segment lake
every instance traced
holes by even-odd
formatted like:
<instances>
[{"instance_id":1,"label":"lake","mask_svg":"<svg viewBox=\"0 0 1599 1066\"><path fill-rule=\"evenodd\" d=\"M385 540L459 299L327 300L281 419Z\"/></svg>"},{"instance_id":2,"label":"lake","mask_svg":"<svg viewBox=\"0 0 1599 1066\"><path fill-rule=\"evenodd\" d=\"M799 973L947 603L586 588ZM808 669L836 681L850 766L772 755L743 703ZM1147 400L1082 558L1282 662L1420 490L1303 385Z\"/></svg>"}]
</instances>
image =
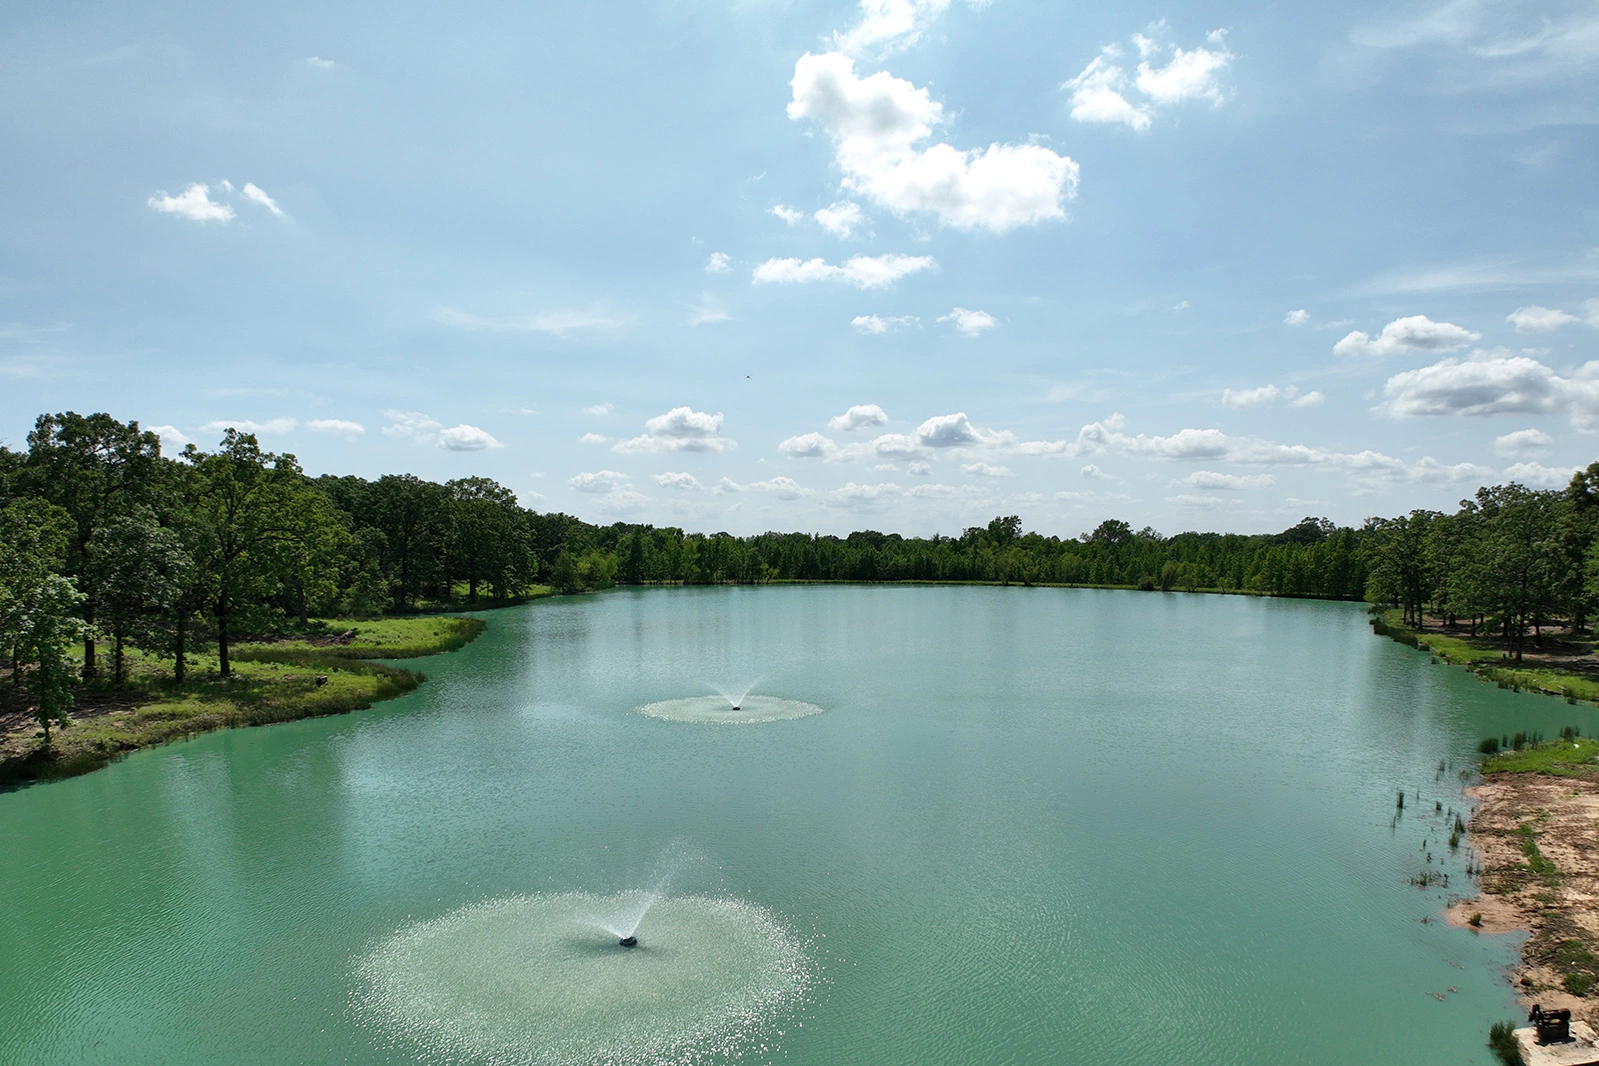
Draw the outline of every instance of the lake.
<instances>
[{"instance_id":1,"label":"lake","mask_svg":"<svg viewBox=\"0 0 1599 1066\"><path fill-rule=\"evenodd\" d=\"M1361 605L1196 595L1026 588L821 586L618 591L490 613L487 633L464 651L417 662L431 680L408 696L351 715L209 735L135 755L99 773L0 795L0 1061L8 1064L443 1063L721 1061L811 1064L1148 1063L1488 1063L1487 1025L1517 1012L1503 974L1519 944L1449 928L1440 919L1446 896L1471 889L1436 802L1455 809L1480 736L1599 724L1596 708L1501 690L1370 632ZM640 710L754 684L744 709L786 711L738 724ZM1450 888L1411 885L1426 870L1449 874ZM639 948L616 945L635 919Z\"/></svg>"}]
</instances>

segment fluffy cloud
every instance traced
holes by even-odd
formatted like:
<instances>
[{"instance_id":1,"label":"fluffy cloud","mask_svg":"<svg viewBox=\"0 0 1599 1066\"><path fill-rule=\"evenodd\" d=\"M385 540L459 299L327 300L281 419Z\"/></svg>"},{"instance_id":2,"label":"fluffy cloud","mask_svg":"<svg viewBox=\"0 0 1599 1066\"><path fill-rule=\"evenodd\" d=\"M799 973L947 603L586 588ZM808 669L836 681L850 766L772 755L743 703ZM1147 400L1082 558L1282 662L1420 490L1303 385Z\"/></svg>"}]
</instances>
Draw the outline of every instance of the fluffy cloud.
<instances>
[{"instance_id":1,"label":"fluffy cloud","mask_svg":"<svg viewBox=\"0 0 1599 1066\"><path fill-rule=\"evenodd\" d=\"M703 485L691 474L684 472L664 472L653 475L653 479L662 487L683 491L703 491Z\"/></svg>"},{"instance_id":2,"label":"fluffy cloud","mask_svg":"<svg viewBox=\"0 0 1599 1066\"><path fill-rule=\"evenodd\" d=\"M819 433L812 432L790 437L780 442L778 446L779 453L791 458L831 458L839 452L838 444Z\"/></svg>"},{"instance_id":3,"label":"fluffy cloud","mask_svg":"<svg viewBox=\"0 0 1599 1066\"><path fill-rule=\"evenodd\" d=\"M861 315L851 319L851 325L859 332L866 335L881 335L917 324L920 320L915 316L895 316L887 317L875 315Z\"/></svg>"},{"instance_id":4,"label":"fluffy cloud","mask_svg":"<svg viewBox=\"0 0 1599 1066\"><path fill-rule=\"evenodd\" d=\"M1239 409L1272 404L1280 397L1288 400L1291 406L1303 408L1322 405L1326 397L1319 390L1301 394L1297 386L1290 386L1280 389L1271 383L1257 388L1239 390L1223 389L1222 404L1228 408Z\"/></svg>"},{"instance_id":5,"label":"fluffy cloud","mask_svg":"<svg viewBox=\"0 0 1599 1066\"><path fill-rule=\"evenodd\" d=\"M861 0L862 17L858 24L842 34L834 33L834 45L841 51L851 55L858 55L873 49L889 52L907 47L919 40L928 25L948 8L950 0Z\"/></svg>"},{"instance_id":6,"label":"fluffy cloud","mask_svg":"<svg viewBox=\"0 0 1599 1066\"><path fill-rule=\"evenodd\" d=\"M1579 427L1588 428L1599 422L1599 362L1589 362L1566 377L1528 355L1512 355L1503 349L1477 352L1469 359L1446 358L1430 366L1393 375L1384 386L1385 400L1376 410L1398 418L1434 415L1483 416L1516 413L1531 414L1566 413Z\"/></svg>"},{"instance_id":7,"label":"fluffy cloud","mask_svg":"<svg viewBox=\"0 0 1599 1066\"><path fill-rule=\"evenodd\" d=\"M646 421L646 434L617 443L612 450L621 453L656 452L723 452L737 446L734 442L719 435L724 419L723 415L695 411L683 405Z\"/></svg>"},{"instance_id":8,"label":"fluffy cloud","mask_svg":"<svg viewBox=\"0 0 1599 1066\"><path fill-rule=\"evenodd\" d=\"M1295 326L1300 326L1308 323L1311 317L1308 311L1304 309L1296 309L1285 314L1283 321L1284 325Z\"/></svg>"},{"instance_id":9,"label":"fluffy cloud","mask_svg":"<svg viewBox=\"0 0 1599 1066\"><path fill-rule=\"evenodd\" d=\"M1562 326L1579 320L1577 316L1564 311L1540 306L1534 305L1519 308L1506 317L1506 321L1512 324L1517 332L1546 332L1555 330Z\"/></svg>"},{"instance_id":10,"label":"fluffy cloud","mask_svg":"<svg viewBox=\"0 0 1599 1066\"><path fill-rule=\"evenodd\" d=\"M770 259L758 265L753 271L753 283L807 283L821 281L844 283L863 289L885 288L903 277L936 267L936 261L930 256L910 256L895 252L875 257L855 256L838 265L829 264L819 257L803 261L797 258Z\"/></svg>"},{"instance_id":11,"label":"fluffy cloud","mask_svg":"<svg viewBox=\"0 0 1599 1066\"><path fill-rule=\"evenodd\" d=\"M461 424L456 426L440 430L438 434L438 447L445 450L460 452L479 451L504 446L491 435L481 428L466 424Z\"/></svg>"},{"instance_id":12,"label":"fluffy cloud","mask_svg":"<svg viewBox=\"0 0 1599 1066\"><path fill-rule=\"evenodd\" d=\"M1217 77L1235 58L1225 45L1225 30L1214 31L1206 37L1210 46L1190 49L1165 45L1141 33L1131 38L1141 57L1133 76L1122 64L1123 51L1118 45L1108 45L1076 76L1061 86L1071 92L1071 116L1079 121L1095 123L1120 123L1140 132L1149 128L1159 108L1194 100L1208 100L1216 106L1226 99ZM1154 32L1164 31L1164 23L1154 26Z\"/></svg>"},{"instance_id":13,"label":"fluffy cloud","mask_svg":"<svg viewBox=\"0 0 1599 1066\"><path fill-rule=\"evenodd\" d=\"M1275 486L1277 480L1270 474L1252 475L1241 475L1207 471L1197 471L1171 483L1175 486L1203 490L1240 490L1270 488Z\"/></svg>"},{"instance_id":14,"label":"fluffy cloud","mask_svg":"<svg viewBox=\"0 0 1599 1066\"><path fill-rule=\"evenodd\" d=\"M931 476L933 471L931 466L928 462L918 460L910 463L907 468L907 472L912 476L921 477Z\"/></svg>"},{"instance_id":15,"label":"fluffy cloud","mask_svg":"<svg viewBox=\"0 0 1599 1066\"><path fill-rule=\"evenodd\" d=\"M879 405L873 404L853 405L844 413L829 420L829 426L836 431L849 432L865 428L875 428L886 424L888 420L886 413Z\"/></svg>"},{"instance_id":16,"label":"fluffy cloud","mask_svg":"<svg viewBox=\"0 0 1599 1066\"><path fill-rule=\"evenodd\" d=\"M191 443L191 439L175 427L170 425L157 425L144 427L160 436L162 448L174 451L179 451Z\"/></svg>"},{"instance_id":17,"label":"fluffy cloud","mask_svg":"<svg viewBox=\"0 0 1599 1066\"><path fill-rule=\"evenodd\" d=\"M989 314L980 310L970 310L956 306L949 314L939 317L936 322L952 322L957 331L968 337L976 337L997 325L997 321Z\"/></svg>"},{"instance_id":18,"label":"fluffy cloud","mask_svg":"<svg viewBox=\"0 0 1599 1066\"><path fill-rule=\"evenodd\" d=\"M582 472L570 478L567 483L578 492L593 494L605 494L626 486L630 480L628 475L607 469L594 472Z\"/></svg>"},{"instance_id":19,"label":"fluffy cloud","mask_svg":"<svg viewBox=\"0 0 1599 1066\"><path fill-rule=\"evenodd\" d=\"M969 475L990 478L1006 478L1014 476L1013 472L1008 468L1002 465L997 465L982 461L969 464L963 464L961 468L963 472Z\"/></svg>"},{"instance_id":20,"label":"fluffy cloud","mask_svg":"<svg viewBox=\"0 0 1599 1066\"><path fill-rule=\"evenodd\" d=\"M788 225L793 226L803 219L803 212L778 203L771 208L769 212Z\"/></svg>"},{"instance_id":21,"label":"fluffy cloud","mask_svg":"<svg viewBox=\"0 0 1599 1066\"><path fill-rule=\"evenodd\" d=\"M823 229L835 236L844 239L851 237L856 230L864 226L868 221L858 204L851 201L841 201L816 211L813 216Z\"/></svg>"},{"instance_id":22,"label":"fluffy cloud","mask_svg":"<svg viewBox=\"0 0 1599 1066\"><path fill-rule=\"evenodd\" d=\"M1232 408L1246 408L1268 404L1276 400L1281 391L1274 385L1269 384L1258 388L1240 390L1224 389L1222 399L1223 405Z\"/></svg>"},{"instance_id":23,"label":"fluffy cloud","mask_svg":"<svg viewBox=\"0 0 1599 1066\"><path fill-rule=\"evenodd\" d=\"M147 200L148 207L158 212L170 214L198 222L229 222L237 215L230 205L212 200L209 195L209 185L202 183L192 183L180 194L173 196L158 192Z\"/></svg>"},{"instance_id":24,"label":"fluffy cloud","mask_svg":"<svg viewBox=\"0 0 1599 1066\"><path fill-rule=\"evenodd\" d=\"M281 434L291 432L297 427L296 419L284 417L260 422L249 420L215 420L200 426L200 432L217 433L231 428L245 434Z\"/></svg>"},{"instance_id":25,"label":"fluffy cloud","mask_svg":"<svg viewBox=\"0 0 1599 1066\"><path fill-rule=\"evenodd\" d=\"M1567 487L1578 468L1572 467L1549 467L1533 461L1525 461L1508 466L1502 473L1506 479L1536 488L1555 489Z\"/></svg>"},{"instance_id":26,"label":"fluffy cloud","mask_svg":"<svg viewBox=\"0 0 1599 1066\"><path fill-rule=\"evenodd\" d=\"M815 495L814 491L803 487L793 479L785 476L779 476L767 480L745 484L739 484L726 477L721 478L713 491L718 494L734 494L750 492L764 492L769 493L783 500L792 500Z\"/></svg>"},{"instance_id":27,"label":"fluffy cloud","mask_svg":"<svg viewBox=\"0 0 1599 1066\"><path fill-rule=\"evenodd\" d=\"M727 273L732 270L730 257L726 253L720 252L713 252L708 259L704 268L705 272L714 274Z\"/></svg>"},{"instance_id":28,"label":"fluffy cloud","mask_svg":"<svg viewBox=\"0 0 1599 1066\"><path fill-rule=\"evenodd\" d=\"M404 439L410 439L431 436L443 428L442 424L423 413L414 411L409 412L390 409L383 412L385 417L389 419L391 424L382 428L382 432L387 436Z\"/></svg>"},{"instance_id":29,"label":"fluffy cloud","mask_svg":"<svg viewBox=\"0 0 1599 1066\"><path fill-rule=\"evenodd\" d=\"M1539 430L1530 428L1501 435L1494 440L1493 449L1496 454L1509 458L1520 458L1545 454L1553 447L1553 438L1548 434Z\"/></svg>"},{"instance_id":30,"label":"fluffy cloud","mask_svg":"<svg viewBox=\"0 0 1599 1066\"><path fill-rule=\"evenodd\" d=\"M917 443L925 447L938 448L962 447L976 444L983 440L985 435L973 426L964 411L948 415L935 416L924 421L916 430L914 436Z\"/></svg>"},{"instance_id":31,"label":"fluffy cloud","mask_svg":"<svg viewBox=\"0 0 1599 1066\"><path fill-rule=\"evenodd\" d=\"M991 144L985 149L958 150L945 142L919 147L944 120L943 107L925 90L882 71L863 78L855 74L853 59L838 51L819 55L807 53L797 61L787 113L794 120L813 119L823 124L834 141L835 161L844 175L842 186L898 214L933 213L942 225L959 229L1004 232L1023 225L1064 218L1064 201L1075 196L1080 171L1076 162L1036 144Z\"/></svg>"},{"instance_id":32,"label":"fluffy cloud","mask_svg":"<svg viewBox=\"0 0 1599 1066\"><path fill-rule=\"evenodd\" d=\"M1375 340L1363 331L1352 331L1334 345L1333 353L1343 356L1386 356L1412 351L1442 352L1455 350L1475 341L1481 335L1449 322L1434 322L1423 314L1399 318L1388 323Z\"/></svg>"},{"instance_id":33,"label":"fluffy cloud","mask_svg":"<svg viewBox=\"0 0 1599 1066\"><path fill-rule=\"evenodd\" d=\"M351 437L358 436L365 433L365 428L362 424L351 421L336 419L315 419L306 422L306 427L314 431L329 432Z\"/></svg>"},{"instance_id":34,"label":"fluffy cloud","mask_svg":"<svg viewBox=\"0 0 1599 1066\"><path fill-rule=\"evenodd\" d=\"M1455 484L1493 476L1493 470L1468 463L1445 465L1429 456L1412 463L1371 450L1349 453L1302 445L1287 445L1257 438L1232 436L1218 430L1186 428L1168 436L1125 433L1125 419L1117 415L1082 427L1075 441L1068 442L1063 455L1109 453L1173 461L1216 460L1244 465L1324 468L1347 474L1354 480L1356 492L1368 491L1378 483L1404 483Z\"/></svg>"},{"instance_id":35,"label":"fluffy cloud","mask_svg":"<svg viewBox=\"0 0 1599 1066\"><path fill-rule=\"evenodd\" d=\"M586 432L578 438L578 443L589 445L598 445L607 443L612 439L602 434L591 432Z\"/></svg>"},{"instance_id":36,"label":"fluffy cloud","mask_svg":"<svg viewBox=\"0 0 1599 1066\"><path fill-rule=\"evenodd\" d=\"M609 402L603 402L582 408L582 412L587 415L602 416L610 414L613 409L613 404Z\"/></svg>"},{"instance_id":37,"label":"fluffy cloud","mask_svg":"<svg viewBox=\"0 0 1599 1066\"><path fill-rule=\"evenodd\" d=\"M267 209L276 217L282 218L286 215L275 200L257 186L250 182L246 182L241 191L241 195L247 200Z\"/></svg>"},{"instance_id":38,"label":"fluffy cloud","mask_svg":"<svg viewBox=\"0 0 1599 1066\"><path fill-rule=\"evenodd\" d=\"M1110 477L1101 468L1094 464L1087 464L1082 467L1080 471L1081 476L1086 479L1095 480L1104 480Z\"/></svg>"},{"instance_id":39,"label":"fluffy cloud","mask_svg":"<svg viewBox=\"0 0 1599 1066\"><path fill-rule=\"evenodd\" d=\"M568 309L504 318L491 318L472 314L449 308L442 308L433 314L434 320L445 325L478 331L543 332L558 336L589 330L617 330L629 321L629 317L597 308L583 309Z\"/></svg>"}]
</instances>

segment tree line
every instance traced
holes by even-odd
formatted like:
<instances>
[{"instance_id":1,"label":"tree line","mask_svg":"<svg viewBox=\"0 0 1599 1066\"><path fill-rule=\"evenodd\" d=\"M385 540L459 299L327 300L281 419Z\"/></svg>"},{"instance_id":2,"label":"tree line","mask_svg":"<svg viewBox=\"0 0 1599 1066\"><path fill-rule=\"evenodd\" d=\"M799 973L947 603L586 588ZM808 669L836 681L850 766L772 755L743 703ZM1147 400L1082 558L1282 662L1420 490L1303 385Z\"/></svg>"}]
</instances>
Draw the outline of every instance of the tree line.
<instances>
[{"instance_id":1,"label":"tree line","mask_svg":"<svg viewBox=\"0 0 1599 1066\"><path fill-rule=\"evenodd\" d=\"M1076 539L1025 532L1018 516L1003 516L953 536L911 537L865 530L844 537L772 532L743 537L634 523L592 524L572 516L523 509L509 489L480 476L435 483L411 475L310 477L291 455L264 451L254 436L228 429L215 449L164 454L158 435L108 415L67 413L40 416L22 451L0 447L0 655L9 655L13 684L26 688L46 729L65 718L76 679L101 677L121 684L129 646L170 658L174 680L184 680L188 655L202 643L215 649L219 675L231 674L231 646L241 637L305 626L311 618L364 617L517 601L539 584L566 593L630 584L703 584L784 581L914 581L1108 585L1157 590L1214 590L1401 603L1415 616L1427 605L1480 622L1535 626L1558 614L1585 620L1593 590L1568 575L1592 553L1598 463L1566 493L1536 493L1516 485L1483 490L1454 517L1422 512L1353 529L1311 517L1277 534L1159 533L1112 519ZM1510 560L1524 558L1519 593L1508 594Z\"/></svg>"},{"instance_id":2,"label":"tree line","mask_svg":"<svg viewBox=\"0 0 1599 1066\"><path fill-rule=\"evenodd\" d=\"M1461 626L1471 635L1491 633L1501 637L1518 662L1522 660L1528 635L1541 645L1544 629L1553 625L1585 630L1599 602L1599 462L1575 474L1565 490L1536 490L1514 483L1480 489L1452 514L1420 509L1394 519L1368 519L1365 530L1370 562L1369 599L1401 607L1407 624L1421 626L1430 617L1447 626Z\"/></svg>"}]
</instances>

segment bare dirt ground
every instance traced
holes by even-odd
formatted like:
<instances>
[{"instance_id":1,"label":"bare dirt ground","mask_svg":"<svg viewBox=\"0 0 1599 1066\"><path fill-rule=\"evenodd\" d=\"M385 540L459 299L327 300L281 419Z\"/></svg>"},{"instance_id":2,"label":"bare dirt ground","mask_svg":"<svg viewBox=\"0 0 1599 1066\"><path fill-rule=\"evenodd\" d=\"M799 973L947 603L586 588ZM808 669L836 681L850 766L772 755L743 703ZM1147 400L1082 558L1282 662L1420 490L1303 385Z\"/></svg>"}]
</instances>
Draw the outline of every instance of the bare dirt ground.
<instances>
[{"instance_id":1,"label":"bare dirt ground","mask_svg":"<svg viewBox=\"0 0 1599 1066\"><path fill-rule=\"evenodd\" d=\"M1471 819L1468 838L1479 858L1481 896L1452 903L1446 916L1453 925L1466 926L1479 914L1482 932L1529 931L1521 962L1509 976L1525 1004L1571 1008L1574 1016L1592 1021L1599 1017L1599 781L1528 774L1500 774L1468 791L1479 803ZM1529 838L1554 870L1533 871L1536 861L1527 852Z\"/></svg>"},{"instance_id":2,"label":"bare dirt ground","mask_svg":"<svg viewBox=\"0 0 1599 1066\"><path fill-rule=\"evenodd\" d=\"M1561 670L1599 679L1599 649L1591 634L1576 634L1559 627L1546 627L1537 633L1530 631L1526 634L1523 647L1523 664ZM1513 660L1511 646L1498 630L1480 629L1476 638L1472 637L1471 629L1464 625L1447 625L1443 619L1436 616L1426 616L1423 631L1466 640L1476 639Z\"/></svg>"}]
</instances>

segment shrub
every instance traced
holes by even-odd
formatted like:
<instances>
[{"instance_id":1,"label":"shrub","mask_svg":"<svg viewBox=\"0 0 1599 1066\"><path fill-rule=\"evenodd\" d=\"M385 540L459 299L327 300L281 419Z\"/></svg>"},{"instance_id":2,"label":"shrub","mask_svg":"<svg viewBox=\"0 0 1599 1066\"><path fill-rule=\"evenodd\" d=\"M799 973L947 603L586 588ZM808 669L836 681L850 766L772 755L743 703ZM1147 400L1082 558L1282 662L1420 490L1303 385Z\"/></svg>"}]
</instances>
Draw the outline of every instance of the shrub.
<instances>
[{"instance_id":1,"label":"shrub","mask_svg":"<svg viewBox=\"0 0 1599 1066\"><path fill-rule=\"evenodd\" d=\"M1502 1021L1491 1024L1487 1045L1505 1066L1525 1066L1525 1061L1522 1056L1519 1042L1515 1035L1515 1023L1510 1021Z\"/></svg>"}]
</instances>

